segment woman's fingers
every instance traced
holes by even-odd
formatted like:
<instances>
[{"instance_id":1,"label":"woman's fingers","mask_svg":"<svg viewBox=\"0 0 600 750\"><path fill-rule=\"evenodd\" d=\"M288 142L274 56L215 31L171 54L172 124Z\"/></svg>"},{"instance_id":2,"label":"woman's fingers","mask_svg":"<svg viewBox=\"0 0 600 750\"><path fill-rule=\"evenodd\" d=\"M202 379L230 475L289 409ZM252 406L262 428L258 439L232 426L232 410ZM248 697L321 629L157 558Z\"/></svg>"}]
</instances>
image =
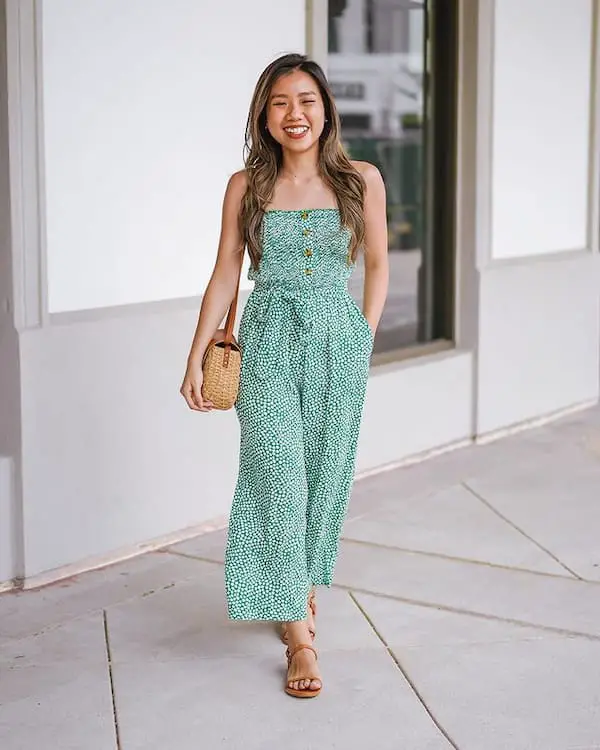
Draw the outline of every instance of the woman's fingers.
<instances>
[{"instance_id":1,"label":"woman's fingers","mask_svg":"<svg viewBox=\"0 0 600 750\"><path fill-rule=\"evenodd\" d=\"M194 399L193 394L191 383L184 382L180 390L180 392L184 398L189 408L194 410L198 410L197 406Z\"/></svg>"},{"instance_id":2,"label":"woman's fingers","mask_svg":"<svg viewBox=\"0 0 600 750\"><path fill-rule=\"evenodd\" d=\"M192 385L192 396L193 400L196 405L197 410L204 411L208 411L213 407L212 403L208 400L203 398L201 388L202 383L194 382Z\"/></svg>"},{"instance_id":3,"label":"woman's fingers","mask_svg":"<svg viewBox=\"0 0 600 750\"><path fill-rule=\"evenodd\" d=\"M201 383L196 386L194 390L196 391L200 394L200 398L202 402L202 404L210 409L212 409L214 406L213 402L206 398L204 396L202 392L202 385Z\"/></svg>"},{"instance_id":4,"label":"woman's fingers","mask_svg":"<svg viewBox=\"0 0 600 750\"><path fill-rule=\"evenodd\" d=\"M203 381L203 374L200 366L188 366L180 391L190 409L205 412L212 410L214 406L210 399L204 398L202 391Z\"/></svg>"},{"instance_id":5,"label":"woman's fingers","mask_svg":"<svg viewBox=\"0 0 600 750\"><path fill-rule=\"evenodd\" d=\"M201 384L195 384L191 381L186 379L183 384L180 390L189 408L193 410L206 412L211 410L213 404L208 400L203 399L201 392Z\"/></svg>"}]
</instances>

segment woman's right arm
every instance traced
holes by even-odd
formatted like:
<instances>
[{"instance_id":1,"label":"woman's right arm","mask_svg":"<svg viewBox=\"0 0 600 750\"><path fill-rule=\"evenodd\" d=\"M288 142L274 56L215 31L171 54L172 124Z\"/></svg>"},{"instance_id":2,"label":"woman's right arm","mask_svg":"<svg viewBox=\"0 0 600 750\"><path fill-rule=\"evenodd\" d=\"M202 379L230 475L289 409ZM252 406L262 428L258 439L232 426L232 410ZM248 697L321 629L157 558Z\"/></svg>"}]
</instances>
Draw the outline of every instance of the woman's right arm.
<instances>
[{"instance_id":1,"label":"woman's right arm","mask_svg":"<svg viewBox=\"0 0 600 750\"><path fill-rule=\"evenodd\" d=\"M221 229L216 262L201 303L197 324L188 357L186 371L180 391L191 409L199 411L209 411L212 407L212 403L202 397L202 359L207 346L225 315L235 294L238 275L243 256L243 241L239 229L238 219L241 202L246 189L246 178L245 171L234 173L228 183L223 203Z\"/></svg>"}]
</instances>

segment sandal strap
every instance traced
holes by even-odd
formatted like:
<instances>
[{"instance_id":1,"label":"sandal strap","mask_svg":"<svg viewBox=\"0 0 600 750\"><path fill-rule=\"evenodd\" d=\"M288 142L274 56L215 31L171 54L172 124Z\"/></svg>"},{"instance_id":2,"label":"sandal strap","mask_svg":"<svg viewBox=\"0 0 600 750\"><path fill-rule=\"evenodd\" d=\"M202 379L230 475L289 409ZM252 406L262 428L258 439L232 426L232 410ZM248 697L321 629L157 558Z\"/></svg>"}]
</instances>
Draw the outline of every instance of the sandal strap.
<instances>
[{"instance_id":1,"label":"sandal strap","mask_svg":"<svg viewBox=\"0 0 600 750\"><path fill-rule=\"evenodd\" d=\"M316 659L318 659L318 655L316 650L312 646L308 644L299 644L290 651L288 647L287 653L288 661L289 661L301 650L306 649L312 651Z\"/></svg>"},{"instance_id":2,"label":"sandal strap","mask_svg":"<svg viewBox=\"0 0 600 750\"><path fill-rule=\"evenodd\" d=\"M287 626L283 625L280 632L284 643L287 643L287 636L288 638L287 630ZM309 628L309 634L313 640L316 636L316 632L314 628Z\"/></svg>"}]
</instances>

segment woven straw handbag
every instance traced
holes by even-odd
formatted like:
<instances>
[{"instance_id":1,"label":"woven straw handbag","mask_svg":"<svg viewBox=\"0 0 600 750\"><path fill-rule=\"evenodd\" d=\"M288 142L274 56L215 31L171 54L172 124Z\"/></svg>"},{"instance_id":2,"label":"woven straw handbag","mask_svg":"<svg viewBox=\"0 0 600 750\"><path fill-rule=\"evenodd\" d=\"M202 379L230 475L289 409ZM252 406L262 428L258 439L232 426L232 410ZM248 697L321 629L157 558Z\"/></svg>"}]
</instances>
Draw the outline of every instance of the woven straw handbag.
<instances>
[{"instance_id":1,"label":"woven straw handbag","mask_svg":"<svg viewBox=\"0 0 600 750\"><path fill-rule=\"evenodd\" d=\"M202 394L204 398L210 400L216 409L227 410L233 407L238 396L241 366L241 352L239 344L233 333L239 290L240 274L238 278L236 291L228 312L224 329L218 329L209 343L204 354L202 363L203 377Z\"/></svg>"}]
</instances>

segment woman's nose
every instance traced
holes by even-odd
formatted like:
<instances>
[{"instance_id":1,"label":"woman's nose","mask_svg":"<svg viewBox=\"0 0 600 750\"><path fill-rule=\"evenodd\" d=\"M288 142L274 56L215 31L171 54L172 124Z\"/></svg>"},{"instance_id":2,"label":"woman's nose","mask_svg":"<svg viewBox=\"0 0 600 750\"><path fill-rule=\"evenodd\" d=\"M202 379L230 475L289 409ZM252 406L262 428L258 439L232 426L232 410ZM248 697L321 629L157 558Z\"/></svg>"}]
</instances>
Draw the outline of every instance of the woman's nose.
<instances>
[{"instance_id":1,"label":"woman's nose","mask_svg":"<svg viewBox=\"0 0 600 750\"><path fill-rule=\"evenodd\" d=\"M292 102L290 106L290 110L289 115L292 119L298 119L300 118L302 113L300 108L299 103L295 102L297 103Z\"/></svg>"}]
</instances>

